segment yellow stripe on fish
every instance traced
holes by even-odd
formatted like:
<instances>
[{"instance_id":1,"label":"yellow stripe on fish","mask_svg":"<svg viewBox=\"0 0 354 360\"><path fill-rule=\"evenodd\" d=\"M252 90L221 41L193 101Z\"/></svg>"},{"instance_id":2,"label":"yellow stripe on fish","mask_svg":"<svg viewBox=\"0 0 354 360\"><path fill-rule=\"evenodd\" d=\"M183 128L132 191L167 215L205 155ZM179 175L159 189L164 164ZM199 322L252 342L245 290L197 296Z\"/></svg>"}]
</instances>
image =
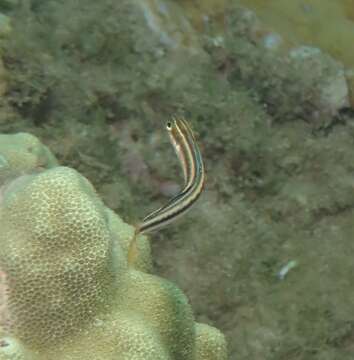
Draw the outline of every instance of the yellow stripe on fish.
<instances>
[{"instance_id":1,"label":"yellow stripe on fish","mask_svg":"<svg viewBox=\"0 0 354 360\"><path fill-rule=\"evenodd\" d=\"M184 176L185 184L181 192L171 199L165 205L146 216L141 223L136 228L133 240L131 242L128 257L128 262L131 263L136 256L137 251L136 244L136 235L145 233L160 229L178 218L191 208L202 192L204 187L205 177L205 168L199 147L196 141L192 129L184 118L173 118L171 121L167 122L166 127L171 141L181 165Z\"/></svg>"}]
</instances>

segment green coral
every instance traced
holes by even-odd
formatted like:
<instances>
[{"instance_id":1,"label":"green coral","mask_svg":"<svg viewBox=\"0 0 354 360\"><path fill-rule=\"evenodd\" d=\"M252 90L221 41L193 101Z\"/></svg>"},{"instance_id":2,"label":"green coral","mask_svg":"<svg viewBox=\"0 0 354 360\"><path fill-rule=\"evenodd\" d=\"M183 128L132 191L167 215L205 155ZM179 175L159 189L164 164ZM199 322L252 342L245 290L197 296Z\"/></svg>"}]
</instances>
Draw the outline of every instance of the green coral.
<instances>
[{"instance_id":1,"label":"green coral","mask_svg":"<svg viewBox=\"0 0 354 360\"><path fill-rule=\"evenodd\" d=\"M0 285L0 360L16 359L21 360L77 360L81 359L114 360L207 360L226 359L226 347L224 338L219 331L208 326L195 323L190 305L182 292L174 284L147 272L151 270L151 261L149 245L145 237L138 237L139 255L134 266L128 266L127 259L128 242L133 233L133 228L125 223L102 203L89 181L73 169L57 166L53 155L31 135L17 135L3 135L0 150L1 158L8 163L2 184L0 201L0 267L2 278ZM12 142L21 138L24 144L29 138L35 145L28 156L28 146L18 146L18 151L11 160L9 156ZM41 167L37 166L40 158Z\"/></svg>"},{"instance_id":2,"label":"green coral","mask_svg":"<svg viewBox=\"0 0 354 360\"><path fill-rule=\"evenodd\" d=\"M55 158L48 149L48 148L41 144L37 138L32 135L25 133L19 133L11 136L0 134L1 153L0 154L0 185L7 181L27 172L38 170L41 168L48 168L57 165L57 162Z\"/></svg>"}]
</instances>

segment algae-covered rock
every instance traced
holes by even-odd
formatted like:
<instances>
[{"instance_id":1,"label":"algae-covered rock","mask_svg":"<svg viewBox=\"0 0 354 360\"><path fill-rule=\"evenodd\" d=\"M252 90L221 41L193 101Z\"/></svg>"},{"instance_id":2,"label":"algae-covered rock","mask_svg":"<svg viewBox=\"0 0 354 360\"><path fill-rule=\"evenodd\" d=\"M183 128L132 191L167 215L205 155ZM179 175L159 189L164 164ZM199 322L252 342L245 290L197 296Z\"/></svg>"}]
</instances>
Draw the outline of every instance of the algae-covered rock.
<instances>
[{"instance_id":1,"label":"algae-covered rock","mask_svg":"<svg viewBox=\"0 0 354 360\"><path fill-rule=\"evenodd\" d=\"M9 35L10 34L12 30L10 18L4 14L2 13L0 13L0 39L5 37Z\"/></svg>"},{"instance_id":2,"label":"algae-covered rock","mask_svg":"<svg viewBox=\"0 0 354 360\"><path fill-rule=\"evenodd\" d=\"M261 0L240 0L240 3L255 11L260 18L269 26L282 35L288 46L301 45L305 44L320 48L324 51L329 53L339 61L344 63L347 67L354 67L354 51L352 45L352 41L354 34L354 9L352 0L311 0L305 2L301 0L286 1L278 0L271 0L266 2Z\"/></svg>"},{"instance_id":3,"label":"algae-covered rock","mask_svg":"<svg viewBox=\"0 0 354 360\"><path fill-rule=\"evenodd\" d=\"M41 144L37 138L30 134L24 133L17 133L19 134L12 135L0 134L0 186L13 179L21 175L37 171L44 168L50 168L57 165L57 162L55 158L45 145Z\"/></svg>"},{"instance_id":4,"label":"algae-covered rock","mask_svg":"<svg viewBox=\"0 0 354 360\"><path fill-rule=\"evenodd\" d=\"M225 36L225 42L216 46L225 48L231 63L231 78L241 78L243 82L254 89L265 103L269 112L279 121L301 118L312 121L317 126L325 125L342 109L349 106L349 93L343 65L326 53L315 47L305 46L298 46L285 51L280 51L277 46L269 45L270 34L254 13L247 9L232 5L227 15L227 30Z\"/></svg>"},{"instance_id":5,"label":"algae-covered rock","mask_svg":"<svg viewBox=\"0 0 354 360\"><path fill-rule=\"evenodd\" d=\"M0 214L0 360L79 360L84 359L107 360L226 360L226 347L224 338L219 331L208 326L195 323L190 305L182 292L174 284L144 271L151 270L150 249L146 238L139 237L138 244L139 253L135 264L127 265L127 248L134 229L125 223L102 203L89 181L73 169L57 166L55 158L35 137L25 134L3 136L4 141L0 142L0 154L10 176L2 177ZM17 143L16 152L10 149ZM31 152L28 144L32 144Z\"/></svg>"}]
</instances>

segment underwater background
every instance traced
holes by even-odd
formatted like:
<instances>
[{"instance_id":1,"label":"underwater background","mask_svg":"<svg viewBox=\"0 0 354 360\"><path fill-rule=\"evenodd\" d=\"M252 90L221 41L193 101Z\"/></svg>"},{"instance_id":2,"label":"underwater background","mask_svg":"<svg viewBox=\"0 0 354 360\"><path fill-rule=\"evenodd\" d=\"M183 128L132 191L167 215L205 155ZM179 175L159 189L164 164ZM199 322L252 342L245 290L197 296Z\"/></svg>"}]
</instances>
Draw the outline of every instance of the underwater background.
<instances>
[{"instance_id":1,"label":"underwater background","mask_svg":"<svg viewBox=\"0 0 354 360\"><path fill-rule=\"evenodd\" d=\"M180 168L165 131L165 123L173 115L184 115L193 127L205 162L207 176L206 187L202 197L188 214L165 229L150 235L155 273L175 283L189 298L197 320L217 327L227 338L230 359L345 360L354 356L354 0L267 1L247 0L179 0L0 0L0 133L28 132L38 137L55 155L61 164L74 168L90 180L105 203L129 223L136 224L150 211L157 208L179 190L182 179Z\"/></svg>"}]
</instances>

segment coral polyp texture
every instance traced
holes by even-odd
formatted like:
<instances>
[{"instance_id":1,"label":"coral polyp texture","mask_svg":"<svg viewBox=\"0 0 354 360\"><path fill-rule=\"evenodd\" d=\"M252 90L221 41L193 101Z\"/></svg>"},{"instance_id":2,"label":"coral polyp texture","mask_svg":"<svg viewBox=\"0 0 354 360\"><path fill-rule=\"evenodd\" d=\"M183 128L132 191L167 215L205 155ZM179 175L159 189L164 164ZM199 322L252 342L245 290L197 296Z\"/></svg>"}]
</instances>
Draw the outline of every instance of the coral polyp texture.
<instances>
[{"instance_id":1,"label":"coral polyp texture","mask_svg":"<svg viewBox=\"0 0 354 360\"><path fill-rule=\"evenodd\" d=\"M127 259L128 245L134 231L133 227L125 223L112 211L105 206L88 180L73 169L59 166L50 151L33 136L28 134L0 135L0 354L0 360L165 360L223 360L227 358L224 336L215 328L194 322L192 310L185 296L174 284L150 273L151 267L150 247L146 237L140 236L138 240L139 253L133 265L128 266Z\"/></svg>"}]
</instances>

